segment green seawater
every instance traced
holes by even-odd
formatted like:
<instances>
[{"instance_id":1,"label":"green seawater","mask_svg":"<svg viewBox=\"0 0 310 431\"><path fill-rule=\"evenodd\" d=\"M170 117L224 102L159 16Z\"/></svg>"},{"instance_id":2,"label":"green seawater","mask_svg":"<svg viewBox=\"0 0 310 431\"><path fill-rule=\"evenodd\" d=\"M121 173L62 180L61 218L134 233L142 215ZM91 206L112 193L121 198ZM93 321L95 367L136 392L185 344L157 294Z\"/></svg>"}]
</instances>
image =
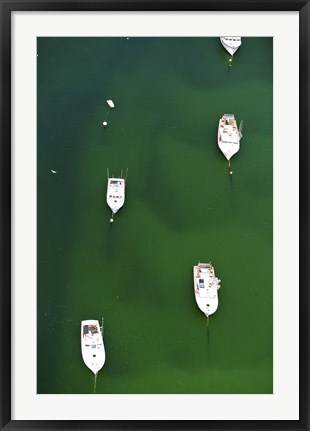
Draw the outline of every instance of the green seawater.
<instances>
[{"instance_id":1,"label":"green seawater","mask_svg":"<svg viewBox=\"0 0 310 431\"><path fill-rule=\"evenodd\" d=\"M86 319L104 319L105 364L97 378L96 393L121 394L248 394L273 393L272 260L272 127L273 121L272 80L273 38L244 38L229 68L229 56L217 38L120 38L37 38L38 128L37 139L37 208L38 250L37 263L37 392L44 394L76 394L93 393L94 377L82 360L80 345L80 321ZM210 317L210 324L195 303L192 270L199 260L213 263L217 276L222 279L217 312ZM231 160L233 175L229 175L226 160L217 146L218 119L225 113L234 113L238 123L244 122L240 150ZM125 205L110 224L111 212L106 203L107 168L116 176L128 168ZM108 111L107 99L114 100L115 108ZM106 129L101 125L104 120L109 121Z\"/></svg>"}]
</instances>

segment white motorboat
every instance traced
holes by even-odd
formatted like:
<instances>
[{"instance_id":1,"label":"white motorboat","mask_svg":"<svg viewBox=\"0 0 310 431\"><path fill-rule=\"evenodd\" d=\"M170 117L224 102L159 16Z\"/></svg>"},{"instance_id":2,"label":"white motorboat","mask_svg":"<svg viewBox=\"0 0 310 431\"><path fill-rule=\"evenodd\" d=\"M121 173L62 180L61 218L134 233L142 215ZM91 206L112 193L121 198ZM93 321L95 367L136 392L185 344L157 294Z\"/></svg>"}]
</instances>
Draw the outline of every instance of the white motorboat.
<instances>
[{"instance_id":1,"label":"white motorboat","mask_svg":"<svg viewBox=\"0 0 310 431\"><path fill-rule=\"evenodd\" d=\"M242 43L241 37L239 36L227 36L223 37L220 37L220 40L224 48L228 51L231 56L233 56Z\"/></svg>"},{"instance_id":2,"label":"white motorboat","mask_svg":"<svg viewBox=\"0 0 310 431\"><path fill-rule=\"evenodd\" d=\"M103 366L105 362L105 350L104 346L102 333L102 329L99 324L99 320L85 320L81 322L81 347L82 355L84 362L88 368L92 370L95 375L96 376L99 371Z\"/></svg>"},{"instance_id":3,"label":"white motorboat","mask_svg":"<svg viewBox=\"0 0 310 431\"><path fill-rule=\"evenodd\" d=\"M236 120L234 114L224 114L222 118L219 120L218 133L218 145L220 149L228 161L230 161L231 157L239 151L240 147L240 140L242 136L241 132L238 128Z\"/></svg>"},{"instance_id":4,"label":"white motorboat","mask_svg":"<svg viewBox=\"0 0 310 431\"><path fill-rule=\"evenodd\" d=\"M211 263L199 263L193 267L194 289L195 297L197 304L200 309L207 317L212 314L217 310L218 306L218 290L220 287L220 281L222 281L215 276L214 268Z\"/></svg>"},{"instance_id":5,"label":"white motorboat","mask_svg":"<svg viewBox=\"0 0 310 431\"><path fill-rule=\"evenodd\" d=\"M106 198L108 206L112 209L112 217L109 221L113 222L113 215L118 212L120 208L124 205L125 199L125 184L126 180L122 177L122 173L120 178L109 177L109 169L108 172L108 178L107 191ZM126 172L126 178L127 176L128 169Z\"/></svg>"}]
</instances>

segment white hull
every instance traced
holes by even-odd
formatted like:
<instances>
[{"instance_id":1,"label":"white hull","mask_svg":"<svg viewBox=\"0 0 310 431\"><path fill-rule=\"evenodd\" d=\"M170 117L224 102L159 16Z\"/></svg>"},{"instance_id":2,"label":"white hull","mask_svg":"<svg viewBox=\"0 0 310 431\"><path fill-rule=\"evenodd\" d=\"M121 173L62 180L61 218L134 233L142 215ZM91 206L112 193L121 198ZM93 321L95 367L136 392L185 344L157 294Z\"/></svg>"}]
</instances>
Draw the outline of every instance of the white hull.
<instances>
[{"instance_id":1,"label":"white hull","mask_svg":"<svg viewBox=\"0 0 310 431\"><path fill-rule=\"evenodd\" d=\"M232 156L238 152L240 148L240 143L241 135L238 129L237 123L233 114L226 114L219 120L218 133L218 145L220 149L228 161Z\"/></svg>"},{"instance_id":2,"label":"white hull","mask_svg":"<svg viewBox=\"0 0 310 431\"><path fill-rule=\"evenodd\" d=\"M111 100L107 100L107 103L110 108L114 108L115 106L113 101Z\"/></svg>"},{"instance_id":3,"label":"white hull","mask_svg":"<svg viewBox=\"0 0 310 431\"><path fill-rule=\"evenodd\" d=\"M220 280L215 277L214 269L211 263L199 263L193 268L194 290L196 302L200 310L207 316L211 315L217 310L218 306L218 292Z\"/></svg>"},{"instance_id":4,"label":"white hull","mask_svg":"<svg viewBox=\"0 0 310 431\"><path fill-rule=\"evenodd\" d=\"M98 320L86 320L81 322L81 347L82 355L84 362L89 369L96 375L103 366L105 362L105 352L101 330Z\"/></svg>"},{"instance_id":5,"label":"white hull","mask_svg":"<svg viewBox=\"0 0 310 431\"><path fill-rule=\"evenodd\" d=\"M226 36L224 37L220 37L220 40L224 48L228 51L232 57L241 45L242 41L241 42L241 37L230 36Z\"/></svg>"},{"instance_id":6,"label":"white hull","mask_svg":"<svg viewBox=\"0 0 310 431\"><path fill-rule=\"evenodd\" d=\"M106 198L108 206L109 206L114 214L124 205L125 199L125 180L121 178L109 178L108 181Z\"/></svg>"}]
</instances>

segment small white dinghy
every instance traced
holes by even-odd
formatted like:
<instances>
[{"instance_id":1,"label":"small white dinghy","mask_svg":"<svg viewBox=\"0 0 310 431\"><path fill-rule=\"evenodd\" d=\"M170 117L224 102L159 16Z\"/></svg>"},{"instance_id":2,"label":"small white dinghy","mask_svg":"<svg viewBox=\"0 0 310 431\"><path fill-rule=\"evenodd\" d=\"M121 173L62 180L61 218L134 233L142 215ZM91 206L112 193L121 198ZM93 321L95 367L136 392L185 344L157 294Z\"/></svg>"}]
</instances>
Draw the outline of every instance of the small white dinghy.
<instances>
[{"instance_id":1,"label":"small white dinghy","mask_svg":"<svg viewBox=\"0 0 310 431\"><path fill-rule=\"evenodd\" d=\"M107 100L107 103L110 108L114 108L115 106L113 101L111 100Z\"/></svg>"},{"instance_id":2,"label":"small white dinghy","mask_svg":"<svg viewBox=\"0 0 310 431\"><path fill-rule=\"evenodd\" d=\"M96 375L103 366L105 362L105 350L103 342L102 329L99 324L99 320L85 320L81 322L81 347L82 355L84 362L89 369Z\"/></svg>"},{"instance_id":3,"label":"small white dinghy","mask_svg":"<svg viewBox=\"0 0 310 431\"><path fill-rule=\"evenodd\" d=\"M198 306L203 313L208 317L216 311L218 307L218 292L217 292L220 287L220 279L216 278L215 275L214 269L211 263L199 263L193 267L194 288L195 298Z\"/></svg>"},{"instance_id":4,"label":"small white dinghy","mask_svg":"<svg viewBox=\"0 0 310 431\"><path fill-rule=\"evenodd\" d=\"M227 36L223 37L220 37L220 40L224 48L228 51L232 57L241 45L242 43L241 37L239 36Z\"/></svg>"},{"instance_id":5,"label":"small white dinghy","mask_svg":"<svg viewBox=\"0 0 310 431\"><path fill-rule=\"evenodd\" d=\"M239 131L236 120L234 114L224 114L222 118L219 120L218 133L218 145L220 149L228 161L228 165L230 168L230 161L231 157L239 151L240 147L240 140L242 136L241 131ZM232 171L229 172L232 174Z\"/></svg>"},{"instance_id":6,"label":"small white dinghy","mask_svg":"<svg viewBox=\"0 0 310 431\"><path fill-rule=\"evenodd\" d=\"M124 178L122 178L122 173L120 178L109 177L109 170L108 173L108 178L107 191L106 198L108 206L112 209L112 217L109 221L113 222L113 215L124 205L125 199L125 184L126 182ZM128 169L125 176L127 176Z\"/></svg>"}]
</instances>

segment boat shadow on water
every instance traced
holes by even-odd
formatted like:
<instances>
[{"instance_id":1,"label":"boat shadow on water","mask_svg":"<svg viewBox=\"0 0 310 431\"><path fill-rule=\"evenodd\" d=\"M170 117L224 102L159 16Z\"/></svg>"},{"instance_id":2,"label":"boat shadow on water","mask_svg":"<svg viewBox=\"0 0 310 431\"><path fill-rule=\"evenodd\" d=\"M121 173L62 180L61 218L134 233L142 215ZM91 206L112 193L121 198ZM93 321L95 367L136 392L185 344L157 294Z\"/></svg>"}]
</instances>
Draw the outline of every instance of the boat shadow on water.
<instances>
[{"instance_id":1,"label":"boat shadow on water","mask_svg":"<svg viewBox=\"0 0 310 431\"><path fill-rule=\"evenodd\" d=\"M210 343L210 334L209 321L210 319L208 315L207 317L206 329L207 337L207 343L208 347Z\"/></svg>"},{"instance_id":2,"label":"boat shadow on water","mask_svg":"<svg viewBox=\"0 0 310 431\"><path fill-rule=\"evenodd\" d=\"M230 198L231 206L234 210L236 208L235 199L235 193L233 181L233 175L229 175L229 180L230 194Z\"/></svg>"},{"instance_id":3,"label":"boat shadow on water","mask_svg":"<svg viewBox=\"0 0 310 431\"><path fill-rule=\"evenodd\" d=\"M119 250L118 234L117 230L113 224L114 223L106 223L106 220L104 219L105 226L103 226L102 233L102 238L104 238L104 241L102 241L102 251L103 255L107 262L115 261L116 256L117 257Z\"/></svg>"}]
</instances>

